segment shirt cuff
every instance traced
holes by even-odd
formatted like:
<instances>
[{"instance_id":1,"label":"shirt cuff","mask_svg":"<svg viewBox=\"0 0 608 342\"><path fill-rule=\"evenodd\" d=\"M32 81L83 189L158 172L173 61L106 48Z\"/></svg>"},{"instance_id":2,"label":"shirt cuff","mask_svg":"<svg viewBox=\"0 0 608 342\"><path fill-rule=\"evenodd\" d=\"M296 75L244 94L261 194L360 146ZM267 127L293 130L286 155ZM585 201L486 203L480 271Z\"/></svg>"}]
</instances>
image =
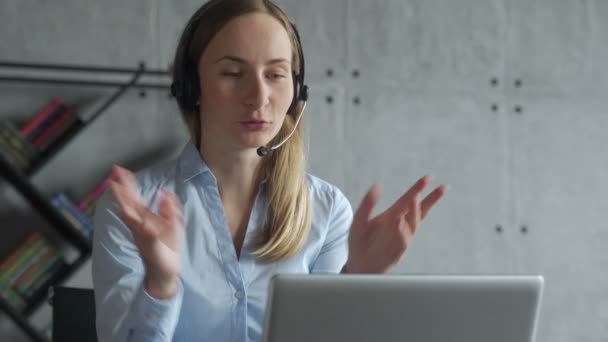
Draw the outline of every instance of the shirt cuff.
<instances>
[{"instance_id":1,"label":"shirt cuff","mask_svg":"<svg viewBox=\"0 0 608 342\"><path fill-rule=\"evenodd\" d=\"M135 326L137 330L142 329L141 334L148 336L158 336L171 337L178 321L182 303L184 290L181 278L178 283L177 293L172 298L166 299L158 299L153 297L145 291L143 282L137 295L134 302Z\"/></svg>"}]
</instances>

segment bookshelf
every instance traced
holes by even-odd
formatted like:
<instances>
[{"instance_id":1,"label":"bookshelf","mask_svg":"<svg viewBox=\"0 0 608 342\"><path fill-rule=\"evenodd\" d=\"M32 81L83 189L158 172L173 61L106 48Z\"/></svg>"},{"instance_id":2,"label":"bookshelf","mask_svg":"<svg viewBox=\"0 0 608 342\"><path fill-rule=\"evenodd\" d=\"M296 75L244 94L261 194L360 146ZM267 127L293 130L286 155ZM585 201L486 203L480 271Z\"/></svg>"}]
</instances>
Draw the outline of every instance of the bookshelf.
<instances>
[{"instance_id":1,"label":"bookshelf","mask_svg":"<svg viewBox=\"0 0 608 342\"><path fill-rule=\"evenodd\" d=\"M130 89L134 88L147 89L169 89L168 84L156 83L137 83L143 75L167 75L167 71L146 69L142 62L138 68L114 68L94 66L22 63L6 61L0 61L0 69L23 70L44 70L96 73L128 74L129 82L111 82L80 78L51 78L15 76L0 76L0 82L40 83L44 84L78 86L118 87L93 114L84 119L79 116L44 149L35 154L24 167L20 167L0 149L0 176L26 199L27 204L44 218L53 232L78 251L78 255L74 261L60 265L34 288L30 292L22 306L16 307L13 303L0 295L0 308L32 341L41 342L49 341L43 332L38 330L29 321L29 317L46 301L50 287L61 284L71 277L90 257L92 248L90 239L83 234L51 201L49 197L44 195L30 180L43 166L106 111L109 107ZM8 290L14 292L13 284L11 283ZM3 285L0 281L0 291Z\"/></svg>"}]
</instances>

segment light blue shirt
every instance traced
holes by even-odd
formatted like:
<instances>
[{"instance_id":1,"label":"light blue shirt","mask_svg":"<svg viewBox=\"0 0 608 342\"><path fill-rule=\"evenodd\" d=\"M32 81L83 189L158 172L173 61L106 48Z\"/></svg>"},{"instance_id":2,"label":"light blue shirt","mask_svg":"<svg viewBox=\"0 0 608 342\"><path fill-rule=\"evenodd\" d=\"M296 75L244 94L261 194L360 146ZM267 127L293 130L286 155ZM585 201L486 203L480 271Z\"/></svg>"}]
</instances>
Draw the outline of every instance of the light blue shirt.
<instances>
[{"instance_id":1,"label":"light blue shirt","mask_svg":"<svg viewBox=\"0 0 608 342\"><path fill-rule=\"evenodd\" d=\"M352 209L350 203L338 188L314 176L307 175L312 207L312 224L309 237L302 250L292 257L281 262L267 263L257 259L251 254L254 244L254 235L263 225L267 209L264 184L260 185L247 227L247 231L239 258L236 254L232 238L227 225L215 177L204 162L195 146L190 141L176 160L138 172L136 176L144 202L154 210L157 204L151 203L158 189L164 188L177 194L181 202L185 226L180 284L177 294L169 300L158 300L150 296L143 288L144 267L130 231L118 216L118 209L109 190L98 202L94 220L93 261L92 265L96 307L98 337L100 341L174 341L257 342L262 340L269 281L276 273L339 273L346 261L348 250L347 240L352 217Z\"/></svg>"}]
</instances>

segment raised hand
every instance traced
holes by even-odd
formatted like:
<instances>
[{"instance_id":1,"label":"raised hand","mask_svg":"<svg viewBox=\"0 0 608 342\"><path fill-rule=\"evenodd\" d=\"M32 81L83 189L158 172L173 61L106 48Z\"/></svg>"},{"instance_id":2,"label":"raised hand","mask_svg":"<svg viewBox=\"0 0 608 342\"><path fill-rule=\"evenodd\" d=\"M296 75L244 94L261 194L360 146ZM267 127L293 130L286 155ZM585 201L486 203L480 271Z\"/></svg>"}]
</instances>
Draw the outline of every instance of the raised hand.
<instances>
[{"instance_id":1,"label":"raised hand","mask_svg":"<svg viewBox=\"0 0 608 342\"><path fill-rule=\"evenodd\" d=\"M430 183L430 177L426 176L419 180L391 206L382 213L370 219L371 214L378 200L380 189L376 184L369 189L354 215L349 238L349 255L344 271L348 273L384 273L397 263L403 255L410 244L412 237L418 228L420 223L426 216L431 209L447 191L447 186L441 185L431 192L427 197L420 201L421 194L426 186Z\"/></svg>"},{"instance_id":2,"label":"raised hand","mask_svg":"<svg viewBox=\"0 0 608 342\"><path fill-rule=\"evenodd\" d=\"M133 173L128 170L115 165L112 170L114 179L110 184L111 190L118 205L120 216L132 233L135 243L144 262L146 272L144 280L146 291L155 298L168 298L174 295L178 284L178 278L181 268L181 247L183 235L183 226L180 201L175 194L160 189L154 196L160 196L158 215L144 205Z\"/></svg>"}]
</instances>

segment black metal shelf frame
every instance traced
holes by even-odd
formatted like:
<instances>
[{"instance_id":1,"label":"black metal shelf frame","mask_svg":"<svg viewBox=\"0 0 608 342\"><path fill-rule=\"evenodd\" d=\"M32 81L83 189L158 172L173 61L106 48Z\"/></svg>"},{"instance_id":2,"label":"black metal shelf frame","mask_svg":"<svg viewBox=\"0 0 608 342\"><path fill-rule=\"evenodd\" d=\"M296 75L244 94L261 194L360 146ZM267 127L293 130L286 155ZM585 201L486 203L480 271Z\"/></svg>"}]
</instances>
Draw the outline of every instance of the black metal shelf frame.
<instances>
[{"instance_id":1,"label":"black metal shelf frame","mask_svg":"<svg viewBox=\"0 0 608 342\"><path fill-rule=\"evenodd\" d=\"M31 182L30 178L38 171L71 141L87 127L91 124L116 101L131 88L141 88L170 89L166 84L137 83L142 75L166 75L167 71L155 70L146 70L145 65L141 64L135 69L92 66L24 63L0 61L0 68L8 68L42 70L51 70L102 73L115 73L132 75L127 83L97 81L82 79L56 79L32 77L8 77L0 76L0 81L72 85L120 87L85 121L80 119L51 146L46 150L40 153L25 170L18 169L0 154L0 175L5 179L23 195L31 207L38 211L59 234L64 239L79 250L79 257L73 262L54 274L40 290L35 293L22 311L17 310L4 299L0 297L0 309L9 315L24 332L28 337L37 342L49 342L46 338L28 322L28 317L46 300L48 287L65 281L84 264L91 254L91 242L58 211L49 201Z\"/></svg>"},{"instance_id":2,"label":"black metal shelf frame","mask_svg":"<svg viewBox=\"0 0 608 342\"><path fill-rule=\"evenodd\" d=\"M155 69L146 69L144 63L140 63L139 68L127 68L94 66L88 66L72 64L58 64L28 63L5 61L0 60L0 69L31 70L81 72L100 74L128 74L133 75L142 69L141 76L168 76L170 71ZM84 78L63 78L59 79L50 77L14 76L10 76L0 75L0 82L34 83L58 85L72 85L83 86L106 87L119 87L124 85L124 83L112 81L106 81L92 80ZM134 83L131 88L148 89L169 90L169 85L165 83L146 83Z\"/></svg>"}]
</instances>

